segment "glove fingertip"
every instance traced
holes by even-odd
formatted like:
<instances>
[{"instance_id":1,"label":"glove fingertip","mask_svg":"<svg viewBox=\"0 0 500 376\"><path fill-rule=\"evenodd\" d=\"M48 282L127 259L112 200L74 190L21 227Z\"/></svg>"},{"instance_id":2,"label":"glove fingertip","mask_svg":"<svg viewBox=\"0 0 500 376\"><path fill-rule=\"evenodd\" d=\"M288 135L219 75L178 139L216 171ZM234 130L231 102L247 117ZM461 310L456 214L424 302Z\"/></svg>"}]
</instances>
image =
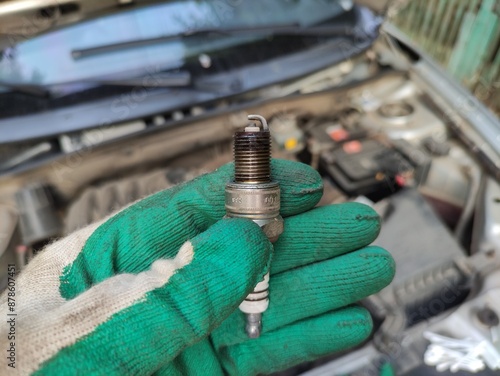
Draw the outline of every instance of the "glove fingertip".
<instances>
[{"instance_id":1,"label":"glove fingertip","mask_svg":"<svg viewBox=\"0 0 500 376\"><path fill-rule=\"evenodd\" d=\"M368 338L372 331L373 327L373 322L372 318L370 314L365 308L358 306L353 306L345 308L341 311L345 316L347 320L339 321L336 324L338 328L350 327L353 331L351 347L352 346L356 345Z\"/></svg>"},{"instance_id":2,"label":"glove fingertip","mask_svg":"<svg viewBox=\"0 0 500 376\"><path fill-rule=\"evenodd\" d=\"M378 278L378 283L381 288L385 287L391 283L395 275L396 269L396 264L394 259L390 253L385 249L375 245L366 247L360 254L360 257L373 264L378 264L372 268L377 270Z\"/></svg>"},{"instance_id":3,"label":"glove fingertip","mask_svg":"<svg viewBox=\"0 0 500 376\"><path fill-rule=\"evenodd\" d=\"M302 266L334 257L362 248L375 240L380 230L380 219L376 212L369 206L357 203L344 203L319 207L299 215L290 217L285 219L285 231L274 244L277 251L272 266L272 273L279 273Z\"/></svg>"},{"instance_id":4,"label":"glove fingertip","mask_svg":"<svg viewBox=\"0 0 500 376\"><path fill-rule=\"evenodd\" d=\"M287 160L273 159L271 164L273 179L280 183L281 191L281 198L282 206L281 211L283 216L288 216L295 215L313 208L321 199L323 192L323 182L319 173L308 165L299 162Z\"/></svg>"},{"instance_id":5,"label":"glove fingertip","mask_svg":"<svg viewBox=\"0 0 500 376\"><path fill-rule=\"evenodd\" d=\"M348 207L351 211L356 213L355 219L359 221L365 221L372 222L374 227L380 230L381 226L381 220L379 214L370 206L362 203L356 202L349 202L344 204L347 209Z\"/></svg>"}]
</instances>

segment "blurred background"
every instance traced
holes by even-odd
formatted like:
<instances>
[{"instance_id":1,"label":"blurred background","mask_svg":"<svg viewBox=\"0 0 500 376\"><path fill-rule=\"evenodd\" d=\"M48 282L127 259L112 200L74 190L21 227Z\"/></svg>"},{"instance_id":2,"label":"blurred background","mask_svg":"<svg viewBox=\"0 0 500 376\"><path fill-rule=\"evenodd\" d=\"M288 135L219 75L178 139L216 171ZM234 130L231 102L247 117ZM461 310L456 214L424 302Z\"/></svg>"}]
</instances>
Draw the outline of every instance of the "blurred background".
<instances>
[{"instance_id":1,"label":"blurred background","mask_svg":"<svg viewBox=\"0 0 500 376\"><path fill-rule=\"evenodd\" d=\"M500 109L500 1L496 0L415 0L405 2L399 5L390 16L392 21L416 44L440 64L454 77L473 92L475 96L499 115Z\"/></svg>"},{"instance_id":2,"label":"blurred background","mask_svg":"<svg viewBox=\"0 0 500 376\"><path fill-rule=\"evenodd\" d=\"M500 0L171 0L0 0L0 289L5 287L7 264L12 263L21 271L47 243L103 218L131 202L213 170L232 160L232 134L246 125L248 114L261 114L270 123L273 157L305 162L321 174L325 191L319 206L355 201L372 206L382 218L382 230L375 243L389 250L397 263L396 279L386 289L357 303L369 310L375 326L367 341L352 349L294 367L283 374L311 376L396 374L405 376L468 375L479 370L483 376L500 374L500 336L497 332L500 303ZM491 345L488 361L476 354L474 368L427 331L456 340L472 338L473 346ZM435 345L446 358L432 358Z\"/></svg>"}]
</instances>

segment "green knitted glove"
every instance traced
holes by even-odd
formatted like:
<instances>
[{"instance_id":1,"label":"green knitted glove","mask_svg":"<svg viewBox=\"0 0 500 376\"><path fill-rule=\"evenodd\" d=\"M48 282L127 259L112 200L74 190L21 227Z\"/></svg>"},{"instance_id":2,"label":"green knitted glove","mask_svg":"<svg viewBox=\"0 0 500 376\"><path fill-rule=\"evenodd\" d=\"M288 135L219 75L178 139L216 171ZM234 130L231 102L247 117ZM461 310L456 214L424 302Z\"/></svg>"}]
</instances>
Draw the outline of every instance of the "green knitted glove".
<instances>
[{"instance_id":1,"label":"green knitted glove","mask_svg":"<svg viewBox=\"0 0 500 376\"><path fill-rule=\"evenodd\" d=\"M395 264L388 252L376 247L362 248L374 240L379 230L379 219L371 208L353 203L313 209L322 194L322 180L314 170L300 163L273 160L273 177L280 182L282 193L282 214L285 219L285 231L273 248L257 225L245 219L224 219L224 186L233 174L233 165L227 165L212 173L140 201L101 222L88 226L49 246L35 258L17 278L15 360L0 357L0 374L6 374L6 370L43 375L221 375L252 375L272 372L359 344L371 333L372 325L369 314L363 308L346 306L381 289L392 280ZM263 316L263 335L257 339L248 339L244 331L244 317L237 307L269 269L271 264L270 306ZM4 322L0 329L1 348L9 349L8 328ZM4 319L8 312L7 295L3 293L0 302Z\"/></svg>"}]
</instances>

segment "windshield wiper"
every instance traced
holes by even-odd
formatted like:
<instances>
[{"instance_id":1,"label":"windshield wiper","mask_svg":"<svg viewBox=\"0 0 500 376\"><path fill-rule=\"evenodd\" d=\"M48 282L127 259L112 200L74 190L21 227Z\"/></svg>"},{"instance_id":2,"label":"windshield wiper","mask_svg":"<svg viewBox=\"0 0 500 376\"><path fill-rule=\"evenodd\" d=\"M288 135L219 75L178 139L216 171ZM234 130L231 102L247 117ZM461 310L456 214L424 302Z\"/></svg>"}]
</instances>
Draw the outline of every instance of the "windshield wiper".
<instances>
[{"instance_id":1,"label":"windshield wiper","mask_svg":"<svg viewBox=\"0 0 500 376\"><path fill-rule=\"evenodd\" d=\"M302 27L297 24L288 24L286 25L272 25L226 28L206 28L187 31L181 33L157 37L132 40L128 41L80 49L75 49L71 51L72 58L76 60L107 53L148 46L189 38L194 36L225 35L252 34L260 33L285 36L289 35L308 36L357 36L357 30L350 25L331 25L307 27Z\"/></svg>"}]
</instances>

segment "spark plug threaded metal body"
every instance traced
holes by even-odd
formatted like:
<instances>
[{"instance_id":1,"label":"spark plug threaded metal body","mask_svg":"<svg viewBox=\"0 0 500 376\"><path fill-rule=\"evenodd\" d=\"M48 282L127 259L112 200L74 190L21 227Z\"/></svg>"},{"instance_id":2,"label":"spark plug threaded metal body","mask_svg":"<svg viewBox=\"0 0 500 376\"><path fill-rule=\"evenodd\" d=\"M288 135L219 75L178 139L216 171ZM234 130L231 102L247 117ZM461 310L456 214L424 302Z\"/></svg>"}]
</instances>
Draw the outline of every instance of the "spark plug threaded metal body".
<instances>
[{"instance_id":1,"label":"spark plug threaded metal body","mask_svg":"<svg viewBox=\"0 0 500 376\"><path fill-rule=\"evenodd\" d=\"M234 180L236 183L251 184L259 184L271 182L270 160L271 156L271 152L270 148L271 142L269 131L254 131L248 132L236 132L234 136L234 153L235 173Z\"/></svg>"},{"instance_id":2,"label":"spark plug threaded metal body","mask_svg":"<svg viewBox=\"0 0 500 376\"><path fill-rule=\"evenodd\" d=\"M262 129L254 124L247 126L244 132L234 132L234 155L235 171L234 180L226 184L226 212L228 217L241 217L251 219L260 226L271 242L275 242L283 231L283 220L280 215L280 191L279 184L271 180L271 139L266 120L258 115L249 115L247 119L261 121ZM246 333L249 337L256 338L260 336L261 328L261 315L267 309L269 302L269 274L266 274L262 280L240 305L240 310L247 315Z\"/></svg>"}]
</instances>

